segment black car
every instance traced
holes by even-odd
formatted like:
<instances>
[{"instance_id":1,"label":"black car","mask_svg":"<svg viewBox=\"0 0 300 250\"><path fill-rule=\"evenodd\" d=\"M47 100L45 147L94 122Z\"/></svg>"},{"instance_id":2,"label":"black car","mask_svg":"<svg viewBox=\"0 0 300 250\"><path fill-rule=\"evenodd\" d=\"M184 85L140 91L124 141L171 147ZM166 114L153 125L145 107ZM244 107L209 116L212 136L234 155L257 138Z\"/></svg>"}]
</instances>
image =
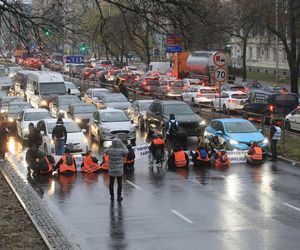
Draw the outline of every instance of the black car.
<instances>
[{"instance_id":1,"label":"black car","mask_svg":"<svg viewBox=\"0 0 300 250\"><path fill-rule=\"evenodd\" d=\"M295 94L289 93L275 93L263 91L253 91L250 95L246 102L244 106L244 118L248 119L249 118L260 118L264 115L264 123L269 124L271 119L284 119L286 115L295 109L298 105L298 98Z\"/></svg>"},{"instance_id":2,"label":"black car","mask_svg":"<svg viewBox=\"0 0 300 250\"><path fill-rule=\"evenodd\" d=\"M89 121L92 116L94 111L96 111L96 107L92 104L84 103L75 103L77 104L70 105L67 114L67 116L72 119L82 128L87 128L88 126Z\"/></svg>"},{"instance_id":3,"label":"black car","mask_svg":"<svg viewBox=\"0 0 300 250\"><path fill-rule=\"evenodd\" d=\"M172 100L154 100L146 113L145 124L146 130L150 136L153 132L160 133L165 135L166 125L169 119L169 115L172 113L175 114L175 117L179 124L179 129L183 130L188 136L197 136L203 135L205 127L205 120L196 114L194 112L188 104L182 101Z\"/></svg>"}]
</instances>

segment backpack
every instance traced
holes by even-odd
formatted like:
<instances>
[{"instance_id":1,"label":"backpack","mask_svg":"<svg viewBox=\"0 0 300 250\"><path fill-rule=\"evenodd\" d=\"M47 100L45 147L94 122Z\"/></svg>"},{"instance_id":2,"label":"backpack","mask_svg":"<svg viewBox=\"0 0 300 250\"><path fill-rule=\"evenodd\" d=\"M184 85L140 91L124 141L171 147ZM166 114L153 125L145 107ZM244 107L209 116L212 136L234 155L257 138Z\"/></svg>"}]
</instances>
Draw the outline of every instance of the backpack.
<instances>
[{"instance_id":1,"label":"backpack","mask_svg":"<svg viewBox=\"0 0 300 250\"><path fill-rule=\"evenodd\" d=\"M73 159L72 155L66 155L66 163L68 166L72 166L73 164Z\"/></svg>"},{"instance_id":2,"label":"backpack","mask_svg":"<svg viewBox=\"0 0 300 250\"><path fill-rule=\"evenodd\" d=\"M200 151L200 155L201 159L206 159L207 155L207 151L205 149L201 149Z\"/></svg>"},{"instance_id":3,"label":"backpack","mask_svg":"<svg viewBox=\"0 0 300 250\"><path fill-rule=\"evenodd\" d=\"M170 135L175 135L178 129L178 126L176 121L172 122L173 121L169 121L170 125L169 132Z\"/></svg>"}]
</instances>

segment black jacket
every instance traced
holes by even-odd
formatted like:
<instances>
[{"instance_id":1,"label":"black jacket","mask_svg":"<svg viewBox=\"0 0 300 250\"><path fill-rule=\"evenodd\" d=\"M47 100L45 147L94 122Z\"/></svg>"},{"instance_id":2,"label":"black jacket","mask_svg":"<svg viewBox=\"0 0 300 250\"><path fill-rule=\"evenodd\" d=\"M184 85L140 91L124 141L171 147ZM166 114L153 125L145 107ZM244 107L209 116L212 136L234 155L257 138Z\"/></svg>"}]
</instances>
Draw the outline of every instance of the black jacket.
<instances>
[{"instance_id":1,"label":"black jacket","mask_svg":"<svg viewBox=\"0 0 300 250\"><path fill-rule=\"evenodd\" d=\"M67 140L67 131L64 125L57 124L53 129L52 134L52 139L60 139L64 138L65 144Z\"/></svg>"},{"instance_id":2,"label":"black jacket","mask_svg":"<svg viewBox=\"0 0 300 250\"><path fill-rule=\"evenodd\" d=\"M38 128L34 128L34 130L32 134L31 132L28 136L28 146L31 147L35 145L38 147L42 144L42 137L40 133L40 130Z\"/></svg>"}]
</instances>

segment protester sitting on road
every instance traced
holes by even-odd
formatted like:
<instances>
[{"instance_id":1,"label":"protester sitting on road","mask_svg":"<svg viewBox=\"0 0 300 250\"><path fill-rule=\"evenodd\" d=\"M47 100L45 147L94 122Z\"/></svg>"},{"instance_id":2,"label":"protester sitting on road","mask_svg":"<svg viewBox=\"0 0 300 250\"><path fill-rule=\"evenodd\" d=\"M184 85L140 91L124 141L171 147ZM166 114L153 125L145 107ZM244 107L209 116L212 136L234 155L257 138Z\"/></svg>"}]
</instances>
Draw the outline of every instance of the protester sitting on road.
<instances>
[{"instance_id":1,"label":"protester sitting on road","mask_svg":"<svg viewBox=\"0 0 300 250\"><path fill-rule=\"evenodd\" d=\"M33 146L29 148L26 152L25 158L27 165L28 170L32 170L34 171L36 167L36 162L37 156L39 151L37 146L35 145L33 145Z\"/></svg>"},{"instance_id":2,"label":"protester sitting on road","mask_svg":"<svg viewBox=\"0 0 300 250\"><path fill-rule=\"evenodd\" d=\"M81 172L90 173L96 172L100 170L101 170L101 166L99 165L98 160L96 157L91 155L91 150L88 150L88 151L84 157L83 155L83 161L81 165Z\"/></svg>"},{"instance_id":3,"label":"protester sitting on road","mask_svg":"<svg viewBox=\"0 0 300 250\"><path fill-rule=\"evenodd\" d=\"M64 155L61 158L57 163L54 169L52 170L54 171L58 169L58 172L61 173L73 173L77 171L76 168L76 164L75 159L71 154L69 149L67 148L66 147Z\"/></svg>"},{"instance_id":4,"label":"protester sitting on road","mask_svg":"<svg viewBox=\"0 0 300 250\"><path fill-rule=\"evenodd\" d=\"M109 163L109 170L110 182L109 187L111 199L112 203L114 200L114 182L116 178L118 183L117 196L117 201L119 202L123 200L122 193L122 177L124 173L123 162L124 157L128 154L128 150L126 147L119 138L114 138L112 141L112 145L107 148L104 152L108 155Z\"/></svg>"},{"instance_id":5,"label":"protester sitting on road","mask_svg":"<svg viewBox=\"0 0 300 250\"><path fill-rule=\"evenodd\" d=\"M221 144L219 140L218 136L213 136L213 137L209 142L208 146L210 149L212 153L213 156L217 150L221 148Z\"/></svg>"},{"instance_id":6,"label":"protester sitting on road","mask_svg":"<svg viewBox=\"0 0 300 250\"><path fill-rule=\"evenodd\" d=\"M36 161L34 172L34 174L51 174L53 170L53 167L55 163L55 158L49 155L45 155L47 154L41 151L38 151Z\"/></svg>"},{"instance_id":7,"label":"protester sitting on road","mask_svg":"<svg viewBox=\"0 0 300 250\"><path fill-rule=\"evenodd\" d=\"M7 129L3 118L1 118L0 121L0 144L1 142L0 149L0 162L3 162L5 158L5 153L7 152L7 148L8 136L9 130Z\"/></svg>"},{"instance_id":8,"label":"protester sitting on road","mask_svg":"<svg viewBox=\"0 0 300 250\"><path fill-rule=\"evenodd\" d=\"M63 122L62 118L58 118L56 124L57 125L53 128L52 135L52 139L54 140L55 146L55 154L58 155L63 155L64 151L64 145L66 144L67 140L67 131L64 125L63 126Z\"/></svg>"},{"instance_id":9,"label":"protester sitting on road","mask_svg":"<svg viewBox=\"0 0 300 250\"><path fill-rule=\"evenodd\" d=\"M28 147L33 147L31 146L36 145L38 148L42 143L42 136L39 129L35 127L33 123L30 123L28 127L29 131L28 138Z\"/></svg>"},{"instance_id":10,"label":"protester sitting on road","mask_svg":"<svg viewBox=\"0 0 300 250\"><path fill-rule=\"evenodd\" d=\"M109 159L108 154L104 153L103 158L103 160L101 164L100 165L101 170L108 171L109 169Z\"/></svg>"},{"instance_id":11,"label":"protester sitting on road","mask_svg":"<svg viewBox=\"0 0 300 250\"><path fill-rule=\"evenodd\" d=\"M245 155L245 157L248 163L255 164L261 164L263 161L263 151L261 147L256 143L258 142L252 142L251 146L249 150Z\"/></svg>"},{"instance_id":12,"label":"protester sitting on road","mask_svg":"<svg viewBox=\"0 0 300 250\"><path fill-rule=\"evenodd\" d=\"M179 168L187 168L189 165L189 158L187 153L179 146L175 146L174 150L170 156L169 155L168 162L168 166L170 169Z\"/></svg>"},{"instance_id":13,"label":"protester sitting on road","mask_svg":"<svg viewBox=\"0 0 300 250\"><path fill-rule=\"evenodd\" d=\"M129 144L127 145L128 153L124 158L124 171L133 171L134 169L135 157L135 153L133 149L131 144Z\"/></svg>"},{"instance_id":14,"label":"protester sitting on road","mask_svg":"<svg viewBox=\"0 0 300 250\"><path fill-rule=\"evenodd\" d=\"M153 134L153 139L149 147L149 150L154 160L156 160L156 164L159 164L163 162L164 157L165 143L163 139L161 138L159 134Z\"/></svg>"},{"instance_id":15,"label":"protester sitting on road","mask_svg":"<svg viewBox=\"0 0 300 250\"><path fill-rule=\"evenodd\" d=\"M227 152L225 150L221 149L221 150L216 151L213 161L212 161L216 169L220 170L224 169L228 169L230 167L231 163L231 162L228 157Z\"/></svg>"},{"instance_id":16,"label":"protester sitting on road","mask_svg":"<svg viewBox=\"0 0 300 250\"><path fill-rule=\"evenodd\" d=\"M174 139L174 147L179 146L181 146L183 150L187 150L187 138L188 138L186 133L182 130L179 129L176 133Z\"/></svg>"},{"instance_id":17,"label":"protester sitting on road","mask_svg":"<svg viewBox=\"0 0 300 250\"><path fill-rule=\"evenodd\" d=\"M191 150L192 160L193 162L195 167L210 167L211 152L210 151L208 147L206 142L202 141L198 147L197 148L195 153L194 154Z\"/></svg>"}]
</instances>

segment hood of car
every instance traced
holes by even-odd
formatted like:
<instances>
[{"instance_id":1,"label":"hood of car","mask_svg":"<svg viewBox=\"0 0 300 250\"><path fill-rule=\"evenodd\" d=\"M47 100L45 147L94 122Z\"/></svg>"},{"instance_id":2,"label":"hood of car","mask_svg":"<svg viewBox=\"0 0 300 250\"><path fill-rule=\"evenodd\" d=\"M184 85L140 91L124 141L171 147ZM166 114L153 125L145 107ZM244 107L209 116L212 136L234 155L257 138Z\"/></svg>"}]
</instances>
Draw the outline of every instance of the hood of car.
<instances>
[{"instance_id":1,"label":"hood of car","mask_svg":"<svg viewBox=\"0 0 300 250\"><path fill-rule=\"evenodd\" d=\"M114 130L129 130L133 128L134 127L132 123L129 121L125 121L127 122L109 122L101 123L100 127L101 126L103 128L107 128L113 131Z\"/></svg>"},{"instance_id":2,"label":"hood of car","mask_svg":"<svg viewBox=\"0 0 300 250\"><path fill-rule=\"evenodd\" d=\"M255 132L251 133L227 133L227 135L230 139L235 140L239 142L250 143L253 141L259 142L264 140L264 136L259 132Z\"/></svg>"},{"instance_id":3,"label":"hood of car","mask_svg":"<svg viewBox=\"0 0 300 250\"><path fill-rule=\"evenodd\" d=\"M130 102L112 102L110 103L105 103L105 105L107 108L111 108L123 110L127 110L130 105Z\"/></svg>"},{"instance_id":4,"label":"hood of car","mask_svg":"<svg viewBox=\"0 0 300 250\"><path fill-rule=\"evenodd\" d=\"M83 113L79 114L74 114L74 119L78 118L79 119L90 119L92 117L92 113Z\"/></svg>"},{"instance_id":5,"label":"hood of car","mask_svg":"<svg viewBox=\"0 0 300 250\"><path fill-rule=\"evenodd\" d=\"M68 133L67 136L67 144L70 143L81 143L85 137L83 133L82 132L78 132L76 133Z\"/></svg>"},{"instance_id":6,"label":"hood of car","mask_svg":"<svg viewBox=\"0 0 300 250\"><path fill-rule=\"evenodd\" d=\"M198 123L202 121L203 119L199 116L196 114L183 114L179 115L175 115L176 119L179 123L185 123L189 122L194 123ZM168 117L167 119L169 119Z\"/></svg>"}]
</instances>

